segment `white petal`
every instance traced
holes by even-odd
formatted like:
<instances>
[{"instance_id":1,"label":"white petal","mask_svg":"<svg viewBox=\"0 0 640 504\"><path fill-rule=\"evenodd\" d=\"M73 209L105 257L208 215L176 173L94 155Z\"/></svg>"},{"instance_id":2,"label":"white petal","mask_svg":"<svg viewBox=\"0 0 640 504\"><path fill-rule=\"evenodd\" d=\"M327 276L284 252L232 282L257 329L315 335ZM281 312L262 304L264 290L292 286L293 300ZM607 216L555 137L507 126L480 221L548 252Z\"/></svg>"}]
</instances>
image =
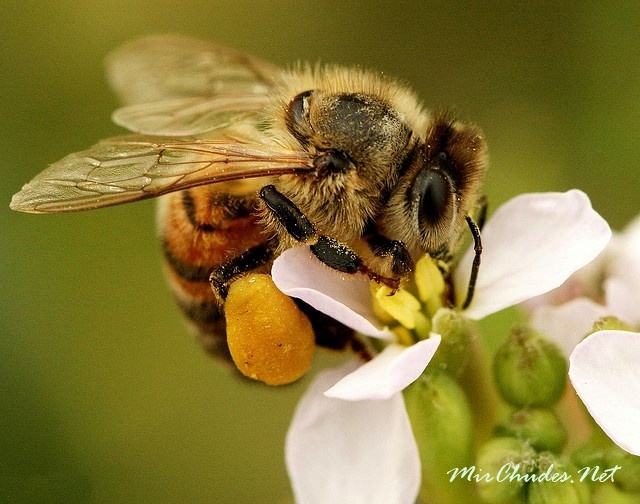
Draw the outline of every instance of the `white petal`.
<instances>
[{"instance_id":1,"label":"white petal","mask_svg":"<svg viewBox=\"0 0 640 504\"><path fill-rule=\"evenodd\" d=\"M628 246L635 248L636 250L640 249L640 216L638 216L624 228L623 235L625 240Z\"/></svg>"},{"instance_id":2,"label":"white petal","mask_svg":"<svg viewBox=\"0 0 640 504\"><path fill-rule=\"evenodd\" d=\"M593 334L577 345L571 357L569 375L576 391L597 423L610 438L623 449L634 455L640 455L640 429L637 422L640 416L640 334L622 331L601 331Z\"/></svg>"},{"instance_id":3,"label":"white petal","mask_svg":"<svg viewBox=\"0 0 640 504\"><path fill-rule=\"evenodd\" d=\"M574 272L594 259L605 247L611 236L610 227L593 209L587 196L579 190L572 190L565 193L551 193L525 194L514 198L498 208L482 231L483 253L473 301L464 314L470 318L478 319L560 286ZM473 253L471 248L463 258L455 275L456 300L461 303L465 297Z\"/></svg>"},{"instance_id":4,"label":"white petal","mask_svg":"<svg viewBox=\"0 0 640 504\"><path fill-rule=\"evenodd\" d=\"M631 324L640 324L640 298L637 294L640 289L640 228L640 223L636 219L623 235L615 235L608 249L609 253L608 270L609 277L604 284L607 306L611 308L614 315Z\"/></svg>"},{"instance_id":5,"label":"white petal","mask_svg":"<svg viewBox=\"0 0 640 504\"><path fill-rule=\"evenodd\" d=\"M376 400L387 399L405 388L419 377L427 366L439 346L441 339L439 334L432 334L430 338L419 342L409 347L396 344L389 345L376 357L345 377L324 393L326 396L346 400L357 401L371 399Z\"/></svg>"},{"instance_id":6,"label":"white petal","mask_svg":"<svg viewBox=\"0 0 640 504\"><path fill-rule=\"evenodd\" d=\"M636 325L640 325L640 296L638 296L640 285L635 285L635 282L630 282L628 278L614 277L610 277L604 281L604 287L606 302L610 314L629 324ZM640 263L640 254L637 260Z\"/></svg>"},{"instance_id":7,"label":"white petal","mask_svg":"<svg viewBox=\"0 0 640 504\"><path fill-rule=\"evenodd\" d=\"M311 253L307 246L286 249L274 262L271 273L275 286L289 296L301 299L319 311L328 315L349 327L365 335L385 339L394 339L393 333L380 324L373 312L368 279L361 275L353 275L343 274L324 265Z\"/></svg>"},{"instance_id":8,"label":"white petal","mask_svg":"<svg viewBox=\"0 0 640 504\"><path fill-rule=\"evenodd\" d=\"M577 298L559 306L543 306L535 310L531 317L531 325L544 336L556 343L568 359L575 347L586 335L592 331L594 322L600 318L609 315L609 311L603 306L587 298Z\"/></svg>"},{"instance_id":9,"label":"white petal","mask_svg":"<svg viewBox=\"0 0 640 504\"><path fill-rule=\"evenodd\" d=\"M353 365L337 370L332 370L319 374L297 407L286 441L286 462L297 504L318 504L339 503L362 504L414 504L420 487L420 460L403 399L402 394L396 394L384 401L344 401L324 396L323 392L337 380L353 369Z\"/></svg>"}]
</instances>

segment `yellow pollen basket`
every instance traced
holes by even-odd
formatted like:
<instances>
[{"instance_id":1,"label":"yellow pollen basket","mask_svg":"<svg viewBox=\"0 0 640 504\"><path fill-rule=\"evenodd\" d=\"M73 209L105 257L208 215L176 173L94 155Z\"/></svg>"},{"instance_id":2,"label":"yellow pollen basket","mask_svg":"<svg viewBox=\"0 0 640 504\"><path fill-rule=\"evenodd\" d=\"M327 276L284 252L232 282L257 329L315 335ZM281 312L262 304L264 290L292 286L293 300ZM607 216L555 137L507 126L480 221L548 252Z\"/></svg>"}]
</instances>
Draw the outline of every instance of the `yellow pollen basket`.
<instances>
[{"instance_id":1,"label":"yellow pollen basket","mask_svg":"<svg viewBox=\"0 0 640 504\"><path fill-rule=\"evenodd\" d=\"M265 274L252 274L241 278L231 285L225 304L225 314L227 322L227 339L230 353L239 371L247 377L272 385L280 385L293 382L306 373L311 365L315 344L315 338L312 326L308 319L298 308L293 300L278 290L270 276Z\"/></svg>"}]
</instances>

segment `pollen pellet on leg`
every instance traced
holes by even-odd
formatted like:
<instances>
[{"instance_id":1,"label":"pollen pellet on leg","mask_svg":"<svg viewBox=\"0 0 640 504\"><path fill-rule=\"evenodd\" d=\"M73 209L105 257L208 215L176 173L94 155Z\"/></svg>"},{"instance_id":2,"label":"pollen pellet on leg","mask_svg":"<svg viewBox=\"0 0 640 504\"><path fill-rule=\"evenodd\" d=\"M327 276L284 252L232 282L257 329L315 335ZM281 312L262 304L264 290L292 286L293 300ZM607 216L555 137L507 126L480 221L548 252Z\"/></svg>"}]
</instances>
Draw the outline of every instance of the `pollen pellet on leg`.
<instances>
[{"instance_id":1,"label":"pollen pellet on leg","mask_svg":"<svg viewBox=\"0 0 640 504\"><path fill-rule=\"evenodd\" d=\"M240 372L250 378L265 382L270 385L278 385L290 383L301 377L310 367L315 346L315 338L311 323L290 298L277 289L270 276L265 274L253 274L240 278L231 285L225 304L225 313L227 324L227 340L231 355Z\"/></svg>"}]
</instances>

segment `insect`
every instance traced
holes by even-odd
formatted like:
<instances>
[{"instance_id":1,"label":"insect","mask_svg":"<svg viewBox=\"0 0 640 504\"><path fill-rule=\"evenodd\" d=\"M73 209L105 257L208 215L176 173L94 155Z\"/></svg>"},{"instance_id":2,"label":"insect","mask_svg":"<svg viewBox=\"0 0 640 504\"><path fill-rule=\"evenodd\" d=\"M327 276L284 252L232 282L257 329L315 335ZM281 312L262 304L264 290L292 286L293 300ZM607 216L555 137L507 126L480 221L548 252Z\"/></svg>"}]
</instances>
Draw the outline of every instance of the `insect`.
<instances>
[{"instance_id":1,"label":"insect","mask_svg":"<svg viewBox=\"0 0 640 504\"><path fill-rule=\"evenodd\" d=\"M233 281L250 272L268 272L273 259L286 248L307 243L313 254L329 267L347 274L363 273L396 289L411 272L415 260L425 253L449 262L468 224L476 244L476 257L467 297L470 302L479 265L481 247L479 229L471 217L479 205L481 187L486 169L486 148L480 129L443 113L428 113L409 88L376 72L332 66L300 65L290 71L229 48L180 36L164 35L140 38L116 50L107 59L108 79L125 104L112 118L134 134L103 140L86 150L68 156L48 167L12 198L11 209L24 212L51 213L92 209L158 197L158 228L169 280L177 301L207 348L214 354L226 353L224 299Z\"/></svg>"}]
</instances>

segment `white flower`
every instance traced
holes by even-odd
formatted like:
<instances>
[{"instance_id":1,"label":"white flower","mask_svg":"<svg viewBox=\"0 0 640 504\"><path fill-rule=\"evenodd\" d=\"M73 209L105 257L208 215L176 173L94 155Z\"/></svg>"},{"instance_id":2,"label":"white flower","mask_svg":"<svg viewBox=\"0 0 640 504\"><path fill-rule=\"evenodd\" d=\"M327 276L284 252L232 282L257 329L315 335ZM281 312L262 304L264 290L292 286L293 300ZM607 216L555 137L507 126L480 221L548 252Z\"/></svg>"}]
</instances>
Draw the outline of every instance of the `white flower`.
<instances>
[{"instance_id":1,"label":"white flower","mask_svg":"<svg viewBox=\"0 0 640 504\"><path fill-rule=\"evenodd\" d=\"M576 345L592 330L594 322L608 314L606 307L584 297L579 297L558 306L550 306L546 305L534 310L531 316L530 323L533 328L558 345L568 360Z\"/></svg>"},{"instance_id":2,"label":"white flower","mask_svg":"<svg viewBox=\"0 0 640 504\"><path fill-rule=\"evenodd\" d=\"M401 391L421 375L436 350L440 340L437 334L406 348L392 341L393 334L378 322L372 314L368 281L357 276L342 275L331 270L314 259L306 247L287 250L275 261L272 271L274 282L286 294L300 299L365 335L390 341L386 349L373 359L354 370L348 367L336 372L320 374L298 407L287 438L286 461L298 504L339 502L366 503L414 503L419 489L420 462L408 420ZM611 232L607 224L592 208L586 195L578 190L565 193L526 194L515 198L500 207L482 231L483 253L473 301L463 314L475 320L558 287L574 272L595 258L609 241ZM473 252L470 248L463 257L453 276L455 302L459 307L465 299Z\"/></svg>"},{"instance_id":3,"label":"white flower","mask_svg":"<svg viewBox=\"0 0 640 504\"><path fill-rule=\"evenodd\" d=\"M559 346L570 363L569 376L575 390L594 420L613 442L631 454L640 455L640 430L636 424L640 414L640 333L618 330L604 330L585 336L591 332L595 321L610 314L609 309L587 298L577 298L559 306L544 306L534 311L530 322L535 329Z\"/></svg>"},{"instance_id":4,"label":"white flower","mask_svg":"<svg viewBox=\"0 0 640 504\"><path fill-rule=\"evenodd\" d=\"M548 297L543 296L537 300L532 310L531 325L537 330L560 346L570 363L569 376L576 391L595 421L618 446L635 455L640 455L640 433L635 420L640 417L640 335L632 332L613 330L598 331L585 338L593 329L594 322L606 316L614 316L636 328L640 327L640 230L640 218L636 218L622 233L616 234L596 261L574 274L562 287Z\"/></svg>"},{"instance_id":5,"label":"white flower","mask_svg":"<svg viewBox=\"0 0 640 504\"><path fill-rule=\"evenodd\" d=\"M621 233L615 233L604 251L593 261L574 273L567 281L558 288L528 301L524 306L533 312L544 307L557 306L578 298L588 298L605 307L608 315L613 315L630 324L640 326L640 297L636 293L640 292L640 217L638 217Z\"/></svg>"},{"instance_id":6,"label":"white flower","mask_svg":"<svg viewBox=\"0 0 640 504\"><path fill-rule=\"evenodd\" d=\"M414 503L420 487L420 460L403 399L401 394L394 394L387 399L379 400L346 401L324 396L324 391L356 368L357 364L352 362L340 369L325 371L318 375L299 404L287 436L285 457L296 501L305 504L353 503L372 504Z\"/></svg>"},{"instance_id":7,"label":"white flower","mask_svg":"<svg viewBox=\"0 0 640 504\"><path fill-rule=\"evenodd\" d=\"M634 455L640 455L640 430L637 425L640 414L640 333L614 330L603 330L592 334L577 345L571 354L569 376L576 391L586 406L594 420L613 441L624 450Z\"/></svg>"},{"instance_id":8,"label":"white flower","mask_svg":"<svg viewBox=\"0 0 640 504\"><path fill-rule=\"evenodd\" d=\"M605 295L605 302L610 314L615 316L634 326L640 326L640 271L640 217L637 217L621 234L615 235L610 245L606 250L607 264L606 278L603 283L603 287Z\"/></svg>"}]
</instances>

